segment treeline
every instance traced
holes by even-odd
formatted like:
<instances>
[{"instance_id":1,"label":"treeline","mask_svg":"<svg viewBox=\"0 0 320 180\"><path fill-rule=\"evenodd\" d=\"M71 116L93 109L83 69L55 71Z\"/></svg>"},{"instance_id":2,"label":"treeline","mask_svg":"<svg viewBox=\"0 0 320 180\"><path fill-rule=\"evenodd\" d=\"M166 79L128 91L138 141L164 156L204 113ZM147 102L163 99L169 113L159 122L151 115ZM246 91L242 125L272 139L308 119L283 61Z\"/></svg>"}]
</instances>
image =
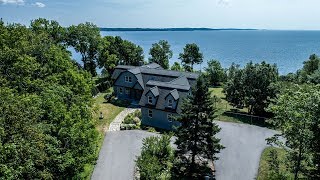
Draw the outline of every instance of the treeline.
<instances>
[{"instance_id":1,"label":"treeline","mask_svg":"<svg viewBox=\"0 0 320 180\"><path fill-rule=\"evenodd\" d=\"M90 174L85 172L85 166L94 164L97 158L97 140L98 134L92 121L92 98L91 91L94 85L89 73L78 67L77 63L71 59L71 55L67 48L72 38L65 29L60 26L56 21L48 21L44 19L39 19L31 22L30 27L17 24L6 24L0 20L0 179L85 179ZM85 59L92 54L84 54Z\"/></svg>"}]
</instances>

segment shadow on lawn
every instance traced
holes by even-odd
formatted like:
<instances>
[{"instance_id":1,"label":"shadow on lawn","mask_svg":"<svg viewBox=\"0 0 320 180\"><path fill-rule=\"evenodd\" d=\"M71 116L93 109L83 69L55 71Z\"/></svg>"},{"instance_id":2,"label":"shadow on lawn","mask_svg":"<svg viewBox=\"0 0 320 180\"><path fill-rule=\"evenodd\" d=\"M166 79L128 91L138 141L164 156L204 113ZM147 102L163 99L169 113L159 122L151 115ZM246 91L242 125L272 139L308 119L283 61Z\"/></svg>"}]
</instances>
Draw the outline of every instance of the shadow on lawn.
<instances>
[{"instance_id":1,"label":"shadow on lawn","mask_svg":"<svg viewBox=\"0 0 320 180\"><path fill-rule=\"evenodd\" d=\"M109 99L111 100L104 99L106 100L102 103L110 103L116 106L121 107L125 107L125 108L129 106L131 103L130 101L117 99L113 98Z\"/></svg>"},{"instance_id":2,"label":"shadow on lawn","mask_svg":"<svg viewBox=\"0 0 320 180\"><path fill-rule=\"evenodd\" d=\"M240 112L227 111L222 114L223 116L234 118L246 124L256 125L256 126L272 128L272 125L267 122L267 118L263 117L262 117L251 115L246 114L248 113Z\"/></svg>"}]
</instances>

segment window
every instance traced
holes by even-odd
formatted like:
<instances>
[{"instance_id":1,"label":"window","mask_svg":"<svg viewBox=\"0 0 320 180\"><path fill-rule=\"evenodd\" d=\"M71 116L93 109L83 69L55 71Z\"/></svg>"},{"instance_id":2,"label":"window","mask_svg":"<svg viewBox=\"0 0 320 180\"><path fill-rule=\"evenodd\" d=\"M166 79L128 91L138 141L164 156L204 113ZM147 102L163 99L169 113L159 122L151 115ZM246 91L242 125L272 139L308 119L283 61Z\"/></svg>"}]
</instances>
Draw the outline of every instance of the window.
<instances>
[{"instance_id":1,"label":"window","mask_svg":"<svg viewBox=\"0 0 320 180\"><path fill-rule=\"evenodd\" d=\"M125 76L125 82L127 82L131 83L132 81L132 77L130 76Z\"/></svg>"},{"instance_id":2,"label":"window","mask_svg":"<svg viewBox=\"0 0 320 180\"><path fill-rule=\"evenodd\" d=\"M172 108L173 106L173 102L170 98L168 101L168 107Z\"/></svg>"},{"instance_id":3,"label":"window","mask_svg":"<svg viewBox=\"0 0 320 180\"><path fill-rule=\"evenodd\" d=\"M168 113L167 116L168 121L171 122L175 119L174 118L172 114L170 113Z\"/></svg>"},{"instance_id":4,"label":"window","mask_svg":"<svg viewBox=\"0 0 320 180\"><path fill-rule=\"evenodd\" d=\"M130 94L130 90L131 89L127 88L126 87L125 92L128 96Z\"/></svg>"},{"instance_id":5,"label":"window","mask_svg":"<svg viewBox=\"0 0 320 180\"><path fill-rule=\"evenodd\" d=\"M152 110L148 110L148 115L151 119L153 116L153 111Z\"/></svg>"},{"instance_id":6,"label":"window","mask_svg":"<svg viewBox=\"0 0 320 180\"><path fill-rule=\"evenodd\" d=\"M120 86L119 91L119 93L122 94L123 92L123 90Z\"/></svg>"},{"instance_id":7,"label":"window","mask_svg":"<svg viewBox=\"0 0 320 180\"><path fill-rule=\"evenodd\" d=\"M190 97L192 95L191 91L189 91L188 94Z\"/></svg>"},{"instance_id":8,"label":"window","mask_svg":"<svg viewBox=\"0 0 320 180\"><path fill-rule=\"evenodd\" d=\"M152 96L148 96L148 102L149 104L153 104L153 100Z\"/></svg>"}]
</instances>

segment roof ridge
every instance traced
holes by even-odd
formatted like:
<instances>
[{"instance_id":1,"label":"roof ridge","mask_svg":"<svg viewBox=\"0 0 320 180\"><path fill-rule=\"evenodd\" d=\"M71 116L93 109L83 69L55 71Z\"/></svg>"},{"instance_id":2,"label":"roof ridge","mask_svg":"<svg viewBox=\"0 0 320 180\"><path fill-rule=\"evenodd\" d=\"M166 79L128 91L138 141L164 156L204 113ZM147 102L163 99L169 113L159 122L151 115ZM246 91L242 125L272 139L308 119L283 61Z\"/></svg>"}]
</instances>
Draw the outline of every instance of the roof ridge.
<instances>
[{"instance_id":1,"label":"roof ridge","mask_svg":"<svg viewBox=\"0 0 320 180\"><path fill-rule=\"evenodd\" d=\"M165 69L154 69L157 70L165 71L172 72L176 72L180 73L184 75L189 73L192 74L197 74L199 73L191 72L180 71ZM141 66L139 67L142 68L151 69L146 67Z\"/></svg>"}]
</instances>

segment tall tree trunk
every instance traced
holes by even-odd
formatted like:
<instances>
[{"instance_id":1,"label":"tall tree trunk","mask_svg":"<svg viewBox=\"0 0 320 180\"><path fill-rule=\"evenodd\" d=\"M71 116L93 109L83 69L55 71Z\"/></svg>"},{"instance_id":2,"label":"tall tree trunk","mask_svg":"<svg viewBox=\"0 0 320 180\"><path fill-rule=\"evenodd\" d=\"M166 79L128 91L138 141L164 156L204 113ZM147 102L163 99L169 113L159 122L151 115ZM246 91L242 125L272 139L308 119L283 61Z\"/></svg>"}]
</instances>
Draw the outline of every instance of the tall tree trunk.
<instances>
[{"instance_id":1,"label":"tall tree trunk","mask_svg":"<svg viewBox=\"0 0 320 180\"><path fill-rule=\"evenodd\" d=\"M298 179L298 175L300 170L301 162L302 154L302 150L303 146L302 145L303 139L302 135L300 135L299 144L299 152L297 161L294 173L294 180L297 180ZM303 129L305 129L306 122L304 120Z\"/></svg>"},{"instance_id":2,"label":"tall tree trunk","mask_svg":"<svg viewBox=\"0 0 320 180\"><path fill-rule=\"evenodd\" d=\"M297 180L298 178L298 174L300 170L301 161L302 151L301 141L300 139L299 152L298 157L294 173L294 180Z\"/></svg>"}]
</instances>

